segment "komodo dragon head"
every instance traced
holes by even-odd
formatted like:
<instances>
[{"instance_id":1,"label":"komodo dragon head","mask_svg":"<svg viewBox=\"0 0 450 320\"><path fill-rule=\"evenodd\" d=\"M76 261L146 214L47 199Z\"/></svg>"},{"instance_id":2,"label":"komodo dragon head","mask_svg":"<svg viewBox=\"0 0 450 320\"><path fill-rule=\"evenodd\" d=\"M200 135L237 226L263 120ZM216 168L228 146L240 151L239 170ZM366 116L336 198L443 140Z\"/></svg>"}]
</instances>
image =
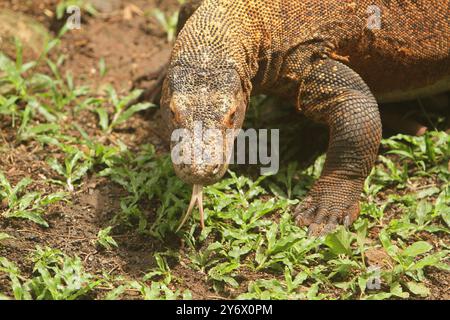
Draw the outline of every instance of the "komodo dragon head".
<instances>
[{"instance_id":1,"label":"komodo dragon head","mask_svg":"<svg viewBox=\"0 0 450 320\"><path fill-rule=\"evenodd\" d=\"M202 186L212 184L219 180L227 170L235 136L243 124L247 101L241 85L241 80L236 70L231 67L211 66L194 67L176 64L172 64L169 68L163 87L161 103L163 116L172 133L171 140L171 151L172 161L176 174L184 181L195 186L193 192L190 206L180 226L181 227L197 202L198 203L201 215L201 223L203 228Z\"/></svg>"},{"instance_id":2,"label":"komodo dragon head","mask_svg":"<svg viewBox=\"0 0 450 320\"><path fill-rule=\"evenodd\" d=\"M162 108L164 118L172 131L171 146L172 160L176 174L184 181L191 184L207 185L215 183L224 175L228 167L229 158L235 135L242 125L245 116L246 104L238 73L231 68L206 68L202 69L180 66L173 66L169 71L163 87Z\"/></svg>"}]
</instances>

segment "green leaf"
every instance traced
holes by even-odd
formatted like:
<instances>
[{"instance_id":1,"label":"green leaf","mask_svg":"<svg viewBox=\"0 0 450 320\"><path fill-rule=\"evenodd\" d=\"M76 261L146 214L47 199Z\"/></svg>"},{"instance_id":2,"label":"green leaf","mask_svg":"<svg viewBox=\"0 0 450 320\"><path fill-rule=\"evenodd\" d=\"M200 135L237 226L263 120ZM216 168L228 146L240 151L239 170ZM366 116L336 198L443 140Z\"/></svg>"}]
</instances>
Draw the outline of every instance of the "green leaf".
<instances>
[{"instance_id":1,"label":"green leaf","mask_svg":"<svg viewBox=\"0 0 450 320\"><path fill-rule=\"evenodd\" d=\"M14 195L16 195L24 190L27 186L31 184L32 180L30 178L26 177L27 178L24 178L13 188L12 193Z\"/></svg>"},{"instance_id":2,"label":"green leaf","mask_svg":"<svg viewBox=\"0 0 450 320\"><path fill-rule=\"evenodd\" d=\"M415 257L419 255L423 254L431 250L433 247L432 245L425 241L419 241L414 243L402 251L401 255L407 257Z\"/></svg>"},{"instance_id":3,"label":"green leaf","mask_svg":"<svg viewBox=\"0 0 450 320\"><path fill-rule=\"evenodd\" d=\"M424 284L415 282L414 281L410 281L406 283L407 288L414 294L422 297L426 297L430 295L430 291Z\"/></svg>"},{"instance_id":4,"label":"green leaf","mask_svg":"<svg viewBox=\"0 0 450 320\"><path fill-rule=\"evenodd\" d=\"M432 196L433 195L440 192L440 189L436 187L432 187L419 191L416 195L417 199L421 199Z\"/></svg>"},{"instance_id":5,"label":"green leaf","mask_svg":"<svg viewBox=\"0 0 450 320\"><path fill-rule=\"evenodd\" d=\"M22 65L20 69L20 73L24 73L30 69L36 66L37 64L37 62L36 61L32 61L27 63L26 63Z\"/></svg>"},{"instance_id":6,"label":"green leaf","mask_svg":"<svg viewBox=\"0 0 450 320\"><path fill-rule=\"evenodd\" d=\"M0 242L7 239L10 239L15 238L6 233L2 232L0 232Z\"/></svg>"},{"instance_id":7,"label":"green leaf","mask_svg":"<svg viewBox=\"0 0 450 320\"><path fill-rule=\"evenodd\" d=\"M398 297L406 299L409 298L409 294L408 293L403 291L402 287L398 282L394 282L396 283L391 284L390 290L391 288L391 294Z\"/></svg>"},{"instance_id":8,"label":"green leaf","mask_svg":"<svg viewBox=\"0 0 450 320\"><path fill-rule=\"evenodd\" d=\"M408 158L414 160L414 155L407 151L403 150L390 150L392 151L388 151L387 154L394 154L402 156L406 158Z\"/></svg>"},{"instance_id":9,"label":"green leaf","mask_svg":"<svg viewBox=\"0 0 450 320\"><path fill-rule=\"evenodd\" d=\"M266 236L268 241L268 245L269 251L275 244L278 227L276 224L272 224L266 234Z\"/></svg>"},{"instance_id":10,"label":"green leaf","mask_svg":"<svg viewBox=\"0 0 450 320\"><path fill-rule=\"evenodd\" d=\"M49 158L47 161L47 163L50 167L52 169L58 173L60 175L64 177L66 176L66 174L65 170L61 164L55 159L57 158Z\"/></svg>"},{"instance_id":11,"label":"green leaf","mask_svg":"<svg viewBox=\"0 0 450 320\"><path fill-rule=\"evenodd\" d=\"M352 255L351 244L354 239L353 235L344 228L342 227L335 232L327 235L325 239L324 244L329 247L331 252L336 255L343 254L350 256Z\"/></svg>"},{"instance_id":12,"label":"green leaf","mask_svg":"<svg viewBox=\"0 0 450 320\"><path fill-rule=\"evenodd\" d=\"M413 264L409 269L410 270L420 270L428 266L433 266L439 268L439 264L442 260L442 259L446 257L448 253L448 251L442 251L437 253L429 255L428 255L422 259Z\"/></svg>"},{"instance_id":13,"label":"green leaf","mask_svg":"<svg viewBox=\"0 0 450 320\"><path fill-rule=\"evenodd\" d=\"M228 275L229 274L233 271L239 267L239 263L235 262L229 263L230 262L226 262L217 265L209 270L208 275L213 279L217 281L222 281L228 284L233 287L238 287L239 285L237 281L235 279Z\"/></svg>"},{"instance_id":14,"label":"green leaf","mask_svg":"<svg viewBox=\"0 0 450 320\"><path fill-rule=\"evenodd\" d=\"M151 103L140 103L132 106L124 111L115 121L113 125L116 126L126 121L130 118L136 113L150 108L152 107L156 107L157 106Z\"/></svg>"},{"instance_id":15,"label":"green leaf","mask_svg":"<svg viewBox=\"0 0 450 320\"><path fill-rule=\"evenodd\" d=\"M14 263L3 257L0 257L0 272L4 272L7 273L11 281L11 285L14 295L15 300L31 300L31 296L29 292L27 287L22 285L19 279L21 275L20 276L20 271Z\"/></svg>"},{"instance_id":16,"label":"green leaf","mask_svg":"<svg viewBox=\"0 0 450 320\"><path fill-rule=\"evenodd\" d=\"M64 200L68 201L66 199L69 195L68 193L64 192L55 192L57 193L53 193L44 197L43 198L40 202L41 205L45 206Z\"/></svg>"},{"instance_id":17,"label":"green leaf","mask_svg":"<svg viewBox=\"0 0 450 320\"><path fill-rule=\"evenodd\" d=\"M192 294L190 290L188 289L187 289L183 291L182 299L185 300L192 300L193 298L192 299Z\"/></svg>"},{"instance_id":18,"label":"green leaf","mask_svg":"<svg viewBox=\"0 0 450 320\"><path fill-rule=\"evenodd\" d=\"M103 131L107 131L109 126L109 116L105 108L96 108L95 111L99 117L99 122L100 126Z\"/></svg>"},{"instance_id":19,"label":"green leaf","mask_svg":"<svg viewBox=\"0 0 450 320\"><path fill-rule=\"evenodd\" d=\"M428 158L432 163L436 163L436 153L434 144L431 138L431 136L429 132L426 132L425 137L426 153L428 157Z\"/></svg>"},{"instance_id":20,"label":"green leaf","mask_svg":"<svg viewBox=\"0 0 450 320\"><path fill-rule=\"evenodd\" d=\"M20 218L27 219L45 227L49 227L48 223L45 221L39 213L31 211L15 211L7 215L8 218Z\"/></svg>"},{"instance_id":21,"label":"green leaf","mask_svg":"<svg viewBox=\"0 0 450 320\"><path fill-rule=\"evenodd\" d=\"M423 225L426 222L428 214L433 210L433 205L429 202L425 200L421 200L417 206L416 212L417 222L419 225Z\"/></svg>"},{"instance_id":22,"label":"green leaf","mask_svg":"<svg viewBox=\"0 0 450 320\"><path fill-rule=\"evenodd\" d=\"M108 249L111 249L111 245L112 246L118 247L118 246L117 242L113 239L113 237L109 235L112 229L112 227L110 226L106 228L99 231L97 235L97 242L104 247Z\"/></svg>"},{"instance_id":23,"label":"green leaf","mask_svg":"<svg viewBox=\"0 0 450 320\"><path fill-rule=\"evenodd\" d=\"M399 250L398 247L391 242L390 236L386 230L384 229L380 232L379 237L380 241L386 251L391 257L395 257L398 253Z\"/></svg>"},{"instance_id":24,"label":"green leaf","mask_svg":"<svg viewBox=\"0 0 450 320\"><path fill-rule=\"evenodd\" d=\"M102 56L99 61L99 64L100 76L103 77L106 75L107 71L106 62L105 64L105 60Z\"/></svg>"},{"instance_id":25,"label":"green leaf","mask_svg":"<svg viewBox=\"0 0 450 320\"><path fill-rule=\"evenodd\" d=\"M127 288L125 285L121 285L116 288L115 288L109 292L108 293L105 297L104 300L118 300L119 298Z\"/></svg>"},{"instance_id":26,"label":"green leaf","mask_svg":"<svg viewBox=\"0 0 450 320\"><path fill-rule=\"evenodd\" d=\"M267 254L273 255L278 253L281 252L288 250L296 243L302 239L298 237L298 236L294 234L291 234L286 237L283 237L279 240L268 250Z\"/></svg>"}]
</instances>

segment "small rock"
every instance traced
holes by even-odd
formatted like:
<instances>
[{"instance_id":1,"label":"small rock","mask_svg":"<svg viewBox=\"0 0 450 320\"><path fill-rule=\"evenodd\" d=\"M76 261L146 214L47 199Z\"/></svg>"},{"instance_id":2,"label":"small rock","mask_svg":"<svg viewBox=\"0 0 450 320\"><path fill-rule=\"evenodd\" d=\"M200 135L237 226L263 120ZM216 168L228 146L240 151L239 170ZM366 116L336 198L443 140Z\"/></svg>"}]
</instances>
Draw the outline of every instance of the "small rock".
<instances>
[{"instance_id":1,"label":"small rock","mask_svg":"<svg viewBox=\"0 0 450 320\"><path fill-rule=\"evenodd\" d=\"M48 31L42 24L33 18L21 13L15 12L5 9L0 9L0 50L11 48L14 48L15 38L16 37L22 42L24 49L24 54L26 55L32 52L34 57L38 57L44 50L50 38Z\"/></svg>"},{"instance_id":2,"label":"small rock","mask_svg":"<svg viewBox=\"0 0 450 320\"><path fill-rule=\"evenodd\" d=\"M368 265L371 266L379 267L382 269L386 270L391 269L392 261L392 259L387 253L384 249L370 248L366 250L364 254L367 260Z\"/></svg>"}]
</instances>

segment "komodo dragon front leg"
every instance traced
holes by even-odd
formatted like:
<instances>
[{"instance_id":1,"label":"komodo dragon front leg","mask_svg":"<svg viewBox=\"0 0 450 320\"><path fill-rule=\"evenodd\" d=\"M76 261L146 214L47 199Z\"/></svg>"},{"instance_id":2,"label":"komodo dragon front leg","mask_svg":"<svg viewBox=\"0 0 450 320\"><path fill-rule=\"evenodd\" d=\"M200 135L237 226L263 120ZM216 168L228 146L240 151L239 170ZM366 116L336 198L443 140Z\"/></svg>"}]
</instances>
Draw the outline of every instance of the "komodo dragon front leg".
<instances>
[{"instance_id":1,"label":"komodo dragon front leg","mask_svg":"<svg viewBox=\"0 0 450 320\"><path fill-rule=\"evenodd\" d=\"M343 224L349 226L357 217L359 213L359 201L364 181L370 172L376 158L381 136L381 122L377 102L368 87L358 74L343 64L330 59L318 61L303 78L299 98L300 107L306 115L318 120L323 121L329 126L330 134L330 140L323 172L304 201L295 210L296 219L299 225L309 226L310 235L323 235L333 230L337 224Z\"/></svg>"}]
</instances>

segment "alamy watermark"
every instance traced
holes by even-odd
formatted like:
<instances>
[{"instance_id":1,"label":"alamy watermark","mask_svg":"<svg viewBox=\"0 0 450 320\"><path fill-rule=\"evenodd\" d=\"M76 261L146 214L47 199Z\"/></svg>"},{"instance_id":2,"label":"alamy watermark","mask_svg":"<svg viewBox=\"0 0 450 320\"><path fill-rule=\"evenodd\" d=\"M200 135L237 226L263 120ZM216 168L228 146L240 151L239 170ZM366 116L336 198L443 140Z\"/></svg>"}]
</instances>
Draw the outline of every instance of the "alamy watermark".
<instances>
[{"instance_id":1,"label":"alamy watermark","mask_svg":"<svg viewBox=\"0 0 450 320\"><path fill-rule=\"evenodd\" d=\"M73 5L67 7L66 12L69 16L67 20L67 28L70 30L81 29L81 11L80 7Z\"/></svg>"},{"instance_id":2,"label":"alamy watermark","mask_svg":"<svg viewBox=\"0 0 450 320\"><path fill-rule=\"evenodd\" d=\"M372 30L380 30L382 27L382 13L381 8L376 5L372 5L368 7L366 12L369 16L367 20L367 26L366 24L367 29Z\"/></svg>"},{"instance_id":3,"label":"alamy watermark","mask_svg":"<svg viewBox=\"0 0 450 320\"><path fill-rule=\"evenodd\" d=\"M367 281L366 285L367 289L372 290L380 290L381 288L381 271L380 267L376 266L371 266L368 268L368 272L371 274Z\"/></svg>"},{"instance_id":4,"label":"alamy watermark","mask_svg":"<svg viewBox=\"0 0 450 320\"><path fill-rule=\"evenodd\" d=\"M276 174L279 169L279 129L245 129L228 129L224 133L219 129L204 128L202 121L195 121L192 131L184 128L174 130L171 137L172 147L171 155L173 164L196 164L200 165L204 164L208 165L223 164L227 163L232 164L244 164L261 165L260 171L262 175Z\"/></svg>"}]
</instances>

